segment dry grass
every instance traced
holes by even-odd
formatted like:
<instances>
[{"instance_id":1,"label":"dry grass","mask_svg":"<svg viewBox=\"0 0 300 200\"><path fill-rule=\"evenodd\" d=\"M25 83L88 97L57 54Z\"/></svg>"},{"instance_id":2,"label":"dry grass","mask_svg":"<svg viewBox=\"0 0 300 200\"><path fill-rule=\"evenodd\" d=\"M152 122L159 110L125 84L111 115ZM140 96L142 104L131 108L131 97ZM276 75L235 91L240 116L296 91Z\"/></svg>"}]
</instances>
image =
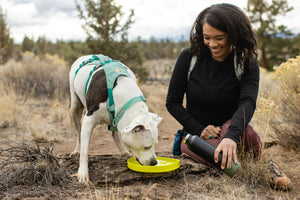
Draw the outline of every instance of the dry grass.
<instances>
[{"instance_id":1,"label":"dry grass","mask_svg":"<svg viewBox=\"0 0 300 200\"><path fill-rule=\"evenodd\" d=\"M46 55L44 60L34 57L32 53L26 52L23 56L22 60L18 62L12 61L8 62L5 66L1 67L1 80L2 92L10 93L11 89L12 90L19 95L26 97L43 98L56 98L61 99L67 97L69 92L68 85L68 69L63 61L56 56Z\"/></svg>"},{"instance_id":2,"label":"dry grass","mask_svg":"<svg viewBox=\"0 0 300 200\"><path fill-rule=\"evenodd\" d=\"M41 148L37 141L33 140L28 142L24 141L18 143L6 140L0 149L0 157L1 161L0 166L0 197L2 197L1 192L13 190L18 192L16 196L12 199L26 199L32 197L38 197L42 199L51 197L53 199L60 199L66 197L77 199L81 199L82 195L78 194L73 191L85 191L86 186L77 183L76 179L71 177L70 171L62 165L59 162L58 158L53 153L52 147L46 146ZM40 188L36 190L29 195L23 187L30 189L30 186L37 186ZM13 197L5 196L10 199ZM63 188L63 190L59 189L57 188ZM6 148L2 147L6 146Z\"/></svg>"},{"instance_id":3,"label":"dry grass","mask_svg":"<svg viewBox=\"0 0 300 200\"><path fill-rule=\"evenodd\" d=\"M17 122L16 121L16 113L18 112L19 108L17 103L16 103L18 98L16 94L17 93L11 92L8 94L4 94L0 92L1 97L0 100L0 124L3 129L6 126L12 125L15 126ZM1 88L0 90L1 92Z\"/></svg>"},{"instance_id":4,"label":"dry grass","mask_svg":"<svg viewBox=\"0 0 300 200\"><path fill-rule=\"evenodd\" d=\"M54 142L59 138L64 136L52 134L58 129L52 125L52 123L61 124L70 124L68 116L69 89L68 82L68 69L65 63L56 56L45 55L45 59L41 60L37 57L34 57L32 53L26 52L20 62L10 61L5 65L0 67L0 128L14 127L17 128L26 128L22 134L21 138L34 139L40 142ZM11 132L8 136L9 139L13 140L20 137ZM42 112L36 110L35 108L43 108Z\"/></svg>"},{"instance_id":5,"label":"dry grass","mask_svg":"<svg viewBox=\"0 0 300 200\"><path fill-rule=\"evenodd\" d=\"M68 116L68 99L59 101L57 99L39 100L35 98L21 96L17 96L13 90L9 93L2 93L0 100L0 131L11 128L11 131L2 133L2 136L11 140L19 140L23 138L27 140L31 140L34 139L41 143L45 143L48 142L53 143L60 140L69 135L61 134L55 134L61 129L65 129L70 127L70 120ZM21 136L17 131L22 131ZM24 98L26 100L24 103ZM57 124L54 126L52 125Z\"/></svg>"},{"instance_id":6,"label":"dry grass","mask_svg":"<svg viewBox=\"0 0 300 200\"><path fill-rule=\"evenodd\" d=\"M175 64L175 60L174 59L170 59L164 58L166 59L148 60L144 64L146 68L150 69L150 74L149 79L152 81L159 81L168 82L170 77L170 75Z\"/></svg>"},{"instance_id":7,"label":"dry grass","mask_svg":"<svg viewBox=\"0 0 300 200\"><path fill-rule=\"evenodd\" d=\"M36 141L32 141L27 143L23 142L19 144L11 145L6 140L5 145L9 146L8 148L0 150L0 155L2 161L0 167L1 171L0 180L0 188L4 188L11 187L17 185L28 185L37 183L44 186L55 185L61 185L66 183L70 180L68 171L60 166L57 159L52 153L53 148L49 147L45 147L42 151Z\"/></svg>"}]
</instances>

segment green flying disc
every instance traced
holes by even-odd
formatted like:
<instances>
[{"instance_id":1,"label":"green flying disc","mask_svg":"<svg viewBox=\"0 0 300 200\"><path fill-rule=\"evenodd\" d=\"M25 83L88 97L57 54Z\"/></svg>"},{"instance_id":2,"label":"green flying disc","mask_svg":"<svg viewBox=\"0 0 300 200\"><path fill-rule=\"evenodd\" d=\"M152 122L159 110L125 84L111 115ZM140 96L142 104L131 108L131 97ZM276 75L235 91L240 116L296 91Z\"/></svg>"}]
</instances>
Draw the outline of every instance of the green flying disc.
<instances>
[{"instance_id":1,"label":"green flying disc","mask_svg":"<svg viewBox=\"0 0 300 200\"><path fill-rule=\"evenodd\" d=\"M152 173L161 173L173 171L180 167L180 161L176 159L160 157L156 157L158 163L154 166L146 166L142 165L138 162L136 160L134 157L131 157L131 158L127 160L127 167L132 170L135 171L139 172Z\"/></svg>"}]
</instances>

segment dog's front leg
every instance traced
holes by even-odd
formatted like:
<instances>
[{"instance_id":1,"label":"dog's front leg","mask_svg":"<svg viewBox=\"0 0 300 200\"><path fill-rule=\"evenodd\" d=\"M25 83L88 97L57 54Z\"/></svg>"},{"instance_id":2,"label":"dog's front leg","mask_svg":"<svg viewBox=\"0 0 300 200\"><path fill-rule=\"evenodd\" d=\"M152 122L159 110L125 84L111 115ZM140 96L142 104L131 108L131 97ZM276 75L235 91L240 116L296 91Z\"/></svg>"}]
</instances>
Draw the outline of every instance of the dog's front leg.
<instances>
[{"instance_id":1,"label":"dog's front leg","mask_svg":"<svg viewBox=\"0 0 300 200\"><path fill-rule=\"evenodd\" d=\"M89 143L92 132L96 124L94 121L92 116L87 116L85 115L82 122L81 135L81 139L80 156L80 160L77 178L81 183L89 181L88 166L88 157Z\"/></svg>"}]
</instances>

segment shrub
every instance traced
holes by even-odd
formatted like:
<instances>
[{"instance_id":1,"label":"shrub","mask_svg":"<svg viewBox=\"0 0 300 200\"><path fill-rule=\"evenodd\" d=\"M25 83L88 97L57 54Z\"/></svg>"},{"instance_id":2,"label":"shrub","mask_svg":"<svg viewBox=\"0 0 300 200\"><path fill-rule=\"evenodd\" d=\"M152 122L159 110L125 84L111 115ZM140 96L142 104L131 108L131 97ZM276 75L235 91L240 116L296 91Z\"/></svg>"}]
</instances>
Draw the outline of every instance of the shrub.
<instances>
[{"instance_id":1,"label":"shrub","mask_svg":"<svg viewBox=\"0 0 300 200\"><path fill-rule=\"evenodd\" d=\"M300 83L300 55L294 59L290 59L286 62L281 64L279 67L275 67L275 72L273 76L277 83L275 91L271 97L275 104L276 105L273 110L270 125L274 132L273 138L277 140L278 143L288 149L300 150Z\"/></svg>"},{"instance_id":2,"label":"shrub","mask_svg":"<svg viewBox=\"0 0 300 200\"><path fill-rule=\"evenodd\" d=\"M40 61L40 59L29 52L25 52L22 59L18 62L10 61L6 65L2 67L2 70L0 74L1 79L0 82L2 86L2 90L8 92L13 89L17 94L37 98L55 98L59 99L64 98L69 95L68 73L68 69L64 61L60 59L55 55L53 56L46 54L44 59Z\"/></svg>"}]
</instances>

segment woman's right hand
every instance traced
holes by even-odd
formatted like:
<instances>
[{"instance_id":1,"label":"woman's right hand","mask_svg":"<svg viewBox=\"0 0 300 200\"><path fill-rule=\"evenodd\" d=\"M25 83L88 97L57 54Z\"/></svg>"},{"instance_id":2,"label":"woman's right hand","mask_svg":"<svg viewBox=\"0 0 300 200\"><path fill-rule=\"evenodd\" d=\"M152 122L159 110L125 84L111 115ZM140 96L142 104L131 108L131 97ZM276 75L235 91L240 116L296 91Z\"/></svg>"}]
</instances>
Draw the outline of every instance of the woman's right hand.
<instances>
[{"instance_id":1,"label":"woman's right hand","mask_svg":"<svg viewBox=\"0 0 300 200\"><path fill-rule=\"evenodd\" d=\"M220 135L221 129L220 127L216 127L212 125L208 125L202 132L200 136L201 138L205 140L214 138L218 138Z\"/></svg>"}]
</instances>

